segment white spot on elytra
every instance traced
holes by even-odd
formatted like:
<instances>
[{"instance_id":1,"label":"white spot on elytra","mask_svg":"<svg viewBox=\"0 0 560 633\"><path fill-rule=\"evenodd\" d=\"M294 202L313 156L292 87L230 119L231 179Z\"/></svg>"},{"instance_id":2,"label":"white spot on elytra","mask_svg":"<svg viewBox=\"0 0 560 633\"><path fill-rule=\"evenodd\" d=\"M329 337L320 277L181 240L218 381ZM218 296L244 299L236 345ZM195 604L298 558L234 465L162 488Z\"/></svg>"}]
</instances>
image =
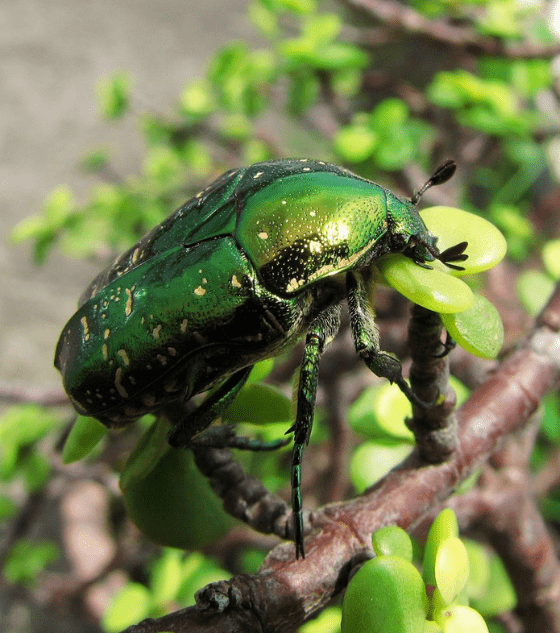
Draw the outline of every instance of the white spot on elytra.
<instances>
[{"instance_id":1,"label":"white spot on elytra","mask_svg":"<svg viewBox=\"0 0 560 633\"><path fill-rule=\"evenodd\" d=\"M117 353L122 359L124 363L124 364L128 366L130 363L128 355L125 349L119 349Z\"/></svg>"},{"instance_id":2,"label":"white spot on elytra","mask_svg":"<svg viewBox=\"0 0 560 633\"><path fill-rule=\"evenodd\" d=\"M89 327L87 319L84 315L81 319L81 321L84 331L84 340L88 342L90 338Z\"/></svg>"},{"instance_id":3,"label":"white spot on elytra","mask_svg":"<svg viewBox=\"0 0 560 633\"><path fill-rule=\"evenodd\" d=\"M258 237L263 240L269 239L268 238L268 233L264 231L258 233Z\"/></svg>"},{"instance_id":4,"label":"white spot on elytra","mask_svg":"<svg viewBox=\"0 0 560 633\"><path fill-rule=\"evenodd\" d=\"M195 294L198 296L203 296L205 293L206 295L206 289L204 289L201 285L194 290L194 294Z\"/></svg>"},{"instance_id":5,"label":"white spot on elytra","mask_svg":"<svg viewBox=\"0 0 560 633\"><path fill-rule=\"evenodd\" d=\"M159 339L160 336L160 332L162 328L162 326L161 324L157 326L152 330L152 334L155 340Z\"/></svg>"},{"instance_id":6,"label":"white spot on elytra","mask_svg":"<svg viewBox=\"0 0 560 633\"><path fill-rule=\"evenodd\" d=\"M122 382L122 368L118 367L116 371L115 376L115 386L117 391L121 397L126 398L128 398L128 394L126 390L123 386L121 380Z\"/></svg>"},{"instance_id":7,"label":"white spot on elytra","mask_svg":"<svg viewBox=\"0 0 560 633\"><path fill-rule=\"evenodd\" d=\"M127 288L125 289L127 294L127 301L125 307L125 315L128 316L132 313L133 303L133 294L132 294L135 288L135 286L131 287L133 288Z\"/></svg>"}]
</instances>

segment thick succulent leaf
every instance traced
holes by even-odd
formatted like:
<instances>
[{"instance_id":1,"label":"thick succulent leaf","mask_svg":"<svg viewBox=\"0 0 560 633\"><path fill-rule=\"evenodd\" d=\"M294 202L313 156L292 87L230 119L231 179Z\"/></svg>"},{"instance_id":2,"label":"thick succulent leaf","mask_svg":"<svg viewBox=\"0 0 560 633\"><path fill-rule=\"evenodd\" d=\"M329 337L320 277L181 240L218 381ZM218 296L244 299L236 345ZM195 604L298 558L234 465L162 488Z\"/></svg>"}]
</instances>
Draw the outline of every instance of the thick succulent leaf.
<instances>
[{"instance_id":1,"label":"thick succulent leaf","mask_svg":"<svg viewBox=\"0 0 560 633\"><path fill-rule=\"evenodd\" d=\"M450 270L450 274L456 277L478 273L493 267L502 260L506 253L507 243L501 232L491 223L479 216L457 208L441 206L426 208L419 213L430 231L439 238L437 245L441 252L463 241L469 242L466 251L469 259L459 264L466 269L462 271Z\"/></svg>"},{"instance_id":2,"label":"thick succulent leaf","mask_svg":"<svg viewBox=\"0 0 560 633\"><path fill-rule=\"evenodd\" d=\"M452 314L441 314L442 321L445 327L454 340L463 348L474 355L482 358L491 359L496 358L503 344L504 332L503 324L498 312L491 302L481 295L475 294L473 305L465 311Z\"/></svg>"},{"instance_id":3,"label":"thick succulent leaf","mask_svg":"<svg viewBox=\"0 0 560 633\"><path fill-rule=\"evenodd\" d=\"M372 543L374 551L377 556L388 555L398 556L412 563L413 551L413 547L412 542L408 534L401 528L395 525L391 525L380 528L373 533L372 538Z\"/></svg>"},{"instance_id":4,"label":"thick succulent leaf","mask_svg":"<svg viewBox=\"0 0 560 633\"><path fill-rule=\"evenodd\" d=\"M94 418L82 416L78 416L77 420L72 427L64 445L62 456L62 460L64 464L69 464L79 460L88 455L107 433L109 429L100 422Z\"/></svg>"},{"instance_id":5,"label":"thick succulent leaf","mask_svg":"<svg viewBox=\"0 0 560 633\"><path fill-rule=\"evenodd\" d=\"M435 569L436 584L444 601L448 605L454 600L463 589L467 581L469 574L469 561L466 549L461 540L457 537L450 537L442 542L436 554Z\"/></svg>"},{"instance_id":6,"label":"thick succulent leaf","mask_svg":"<svg viewBox=\"0 0 560 633\"><path fill-rule=\"evenodd\" d=\"M360 568L350 581L343 601L341 633L362 633L366 631L370 633L416 633L422 630L426 614L427 600L424 585L419 572L411 562L397 556L390 555L378 557L368 561Z\"/></svg>"},{"instance_id":7,"label":"thick succulent leaf","mask_svg":"<svg viewBox=\"0 0 560 633\"><path fill-rule=\"evenodd\" d=\"M434 265L432 269L426 269L414 263L411 259L399 254L385 256L376 263L377 269L381 272L382 282L394 288L413 302L434 312L445 313L461 312L468 309L473 304L473 294L469 287L462 281L452 276L445 270L439 268L443 266L438 262L429 263Z\"/></svg>"}]
</instances>

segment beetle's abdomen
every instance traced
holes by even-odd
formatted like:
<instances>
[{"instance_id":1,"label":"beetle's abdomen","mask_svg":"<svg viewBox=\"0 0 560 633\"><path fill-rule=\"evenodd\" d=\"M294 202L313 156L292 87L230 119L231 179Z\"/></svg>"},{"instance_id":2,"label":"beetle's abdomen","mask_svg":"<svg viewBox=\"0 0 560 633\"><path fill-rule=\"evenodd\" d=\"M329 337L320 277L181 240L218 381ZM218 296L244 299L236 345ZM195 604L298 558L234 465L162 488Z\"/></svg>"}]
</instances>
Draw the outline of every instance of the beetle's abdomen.
<instances>
[{"instance_id":1,"label":"beetle's abdomen","mask_svg":"<svg viewBox=\"0 0 560 633\"><path fill-rule=\"evenodd\" d=\"M253 270L231 237L204 241L188 249L180 245L115 280L83 305L67 324L58 343L55 361L63 376L65 388L78 410L115 425L134 419L174 397L188 396L195 385L199 386L236 367L236 348L258 334L266 345L274 335L260 312L254 308Z\"/></svg>"},{"instance_id":2,"label":"beetle's abdomen","mask_svg":"<svg viewBox=\"0 0 560 633\"><path fill-rule=\"evenodd\" d=\"M386 196L383 188L370 182L341 174L325 172L306 172L277 180L248 198L241 212L235 234L237 239L253 262L261 280L269 289L283 296L292 294L325 277L340 273L356 265L357 261L373 249L387 230Z\"/></svg>"}]
</instances>

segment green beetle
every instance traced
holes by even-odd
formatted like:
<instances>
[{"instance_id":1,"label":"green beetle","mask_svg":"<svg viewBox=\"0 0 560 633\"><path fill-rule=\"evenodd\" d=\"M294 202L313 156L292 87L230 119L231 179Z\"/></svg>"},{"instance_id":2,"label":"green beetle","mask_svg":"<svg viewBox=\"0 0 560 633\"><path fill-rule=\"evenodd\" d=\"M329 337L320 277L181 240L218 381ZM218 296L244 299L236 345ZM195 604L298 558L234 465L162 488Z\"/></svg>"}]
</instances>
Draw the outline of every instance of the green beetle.
<instances>
[{"instance_id":1,"label":"green beetle","mask_svg":"<svg viewBox=\"0 0 560 633\"><path fill-rule=\"evenodd\" d=\"M403 200L381 186L328 163L304 159L270 161L227 172L176 211L94 279L79 301L80 307L65 326L56 349L55 364L62 374L64 387L78 413L94 417L110 427L120 427L149 412L156 412L173 401L183 401L219 385L199 407L173 428L168 439L173 446L187 447L204 441L205 431L237 395L256 362L279 354L306 336L298 390L297 417L289 431L294 433L291 476L296 556L304 556L302 507L300 487L302 455L312 427L320 354L339 329L343 301L347 299L356 351L374 373L397 383L410 400L421 405L403 378L399 360L380 350L372 307L367 303L368 266L385 254L400 252L422 267L437 259L457 269L451 262L464 261L465 242L441 253L414 206L427 187L449 180L456 166L448 160L411 200ZM237 438L230 433L226 444L235 447Z\"/></svg>"}]
</instances>

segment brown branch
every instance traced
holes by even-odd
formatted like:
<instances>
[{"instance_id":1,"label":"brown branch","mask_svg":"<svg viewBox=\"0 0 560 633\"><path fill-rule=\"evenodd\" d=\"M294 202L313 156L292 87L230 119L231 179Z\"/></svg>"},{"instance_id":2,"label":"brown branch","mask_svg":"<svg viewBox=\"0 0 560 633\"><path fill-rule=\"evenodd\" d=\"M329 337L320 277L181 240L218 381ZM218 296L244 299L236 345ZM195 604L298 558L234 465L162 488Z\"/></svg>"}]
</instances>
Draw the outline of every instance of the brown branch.
<instances>
[{"instance_id":1,"label":"brown branch","mask_svg":"<svg viewBox=\"0 0 560 633\"><path fill-rule=\"evenodd\" d=\"M467 50L473 54L481 54L498 55L514 59L552 58L560 53L560 44L540 44L525 42L505 42L501 39L481 35L473 28L469 26L457 26L444 19L435 20L425 16L408 6L392 0L342 0L342 2L352 8L364 11L387 26L403 32L423 35L439 43ZM369 37L366 30L362 35L362 44L378 46L379 42L379 34L374 30L373 37Z\"/></svg>"},{"instance_id":2,"label":"brown branch","mask_svg":"<svg viewBox=\"0 0 560 633\"><path fill-rule=\"evenodd\" d=\"M480 525L503 561L515 586L518 599L517 613L525 625L525 630L535 633L557 633L560 629L560 566L552 540L530 492L528 480L523 471L514 468L498 473L487 470L482 492L490 511L481 515Z\"/></svg>"},{"instance_id":3,"label":"brown branch","mask_svg":"<svg viewBox=\"0 0 560 633\"><path fill-rule=\"evenodd\" d=\"M327 604L332 597L342 589L345 566L355 556L371 549L370 534L381 526L395 523L406 529L413 529L425 515L452 494L457 485L488 459L503 442L504 437L527 424L542 398L560 380L560 285L538 321L538 325L518 349L506 359L491 378L481 385L458 411L458 449L447 462L435 466L421 462L416 452L363 495L352 500L324 507L313 514L314 533L306 540L306 559L295 561L293 544L284 542L271 551L258 574L251 577L239 576L207 587L199 593L197 606L154 620L149 620L129 629L127 633L152 633L156 631L194 632L207 630L236 632L250 630L270 633L295 631L300 624ZM550 573L542 573L543 582L554 581Z\"/></svg>"},{"instance_id":4,"label":"brown branch","mask_svg":"<svg viewBox=\"0 0 560 633\"><path fill-rule=\"evenodd\" d=\"M53 386L30 385L19 381L0 381L0 400L16 403L29 403L40 404L44 406L61 406L69 403L68 397L61 388Z\"/></svg>"}]
</instances>

